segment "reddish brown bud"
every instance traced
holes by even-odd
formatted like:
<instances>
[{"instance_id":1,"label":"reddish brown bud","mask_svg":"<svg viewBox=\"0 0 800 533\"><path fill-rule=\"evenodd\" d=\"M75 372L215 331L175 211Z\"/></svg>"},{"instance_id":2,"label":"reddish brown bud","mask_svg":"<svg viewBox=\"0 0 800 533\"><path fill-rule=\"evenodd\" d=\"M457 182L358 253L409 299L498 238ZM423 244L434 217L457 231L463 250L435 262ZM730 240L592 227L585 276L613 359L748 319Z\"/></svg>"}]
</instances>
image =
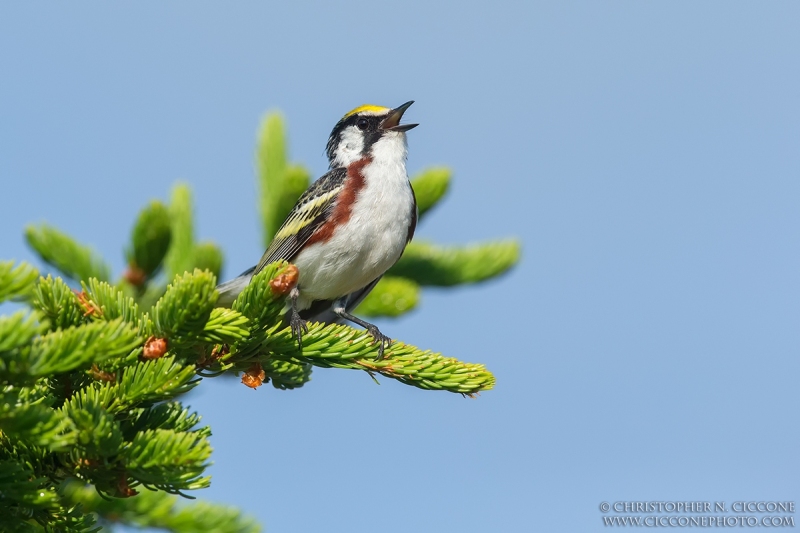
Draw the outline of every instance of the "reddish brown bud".
<instances>
[{"instance_id":1,"label":"reddish brown bud","mask_svg":"<svg viewBox=\"0 0 800 533\"><path fill-rule=\"evenodd\" d=\"M142 358L149 360L160 358L165 354L168 348L168 343L166 338L158 338L154 336L150 336L145 343L143 351Z\"/></svg>"},{"instance_id":2,"label":"reddish brown bud","mask_svg":"<svg viewBox=\"0 0 800 533\"><path fill-rule=\"evenodd\" d=\"M123 472L118 480L117 485L118 497L125 498L134 496L138 494L138 491L130 487L128 482L127 475Z\"/></svg>"},{"instance_id":3,"label":"reddish brown bud","mask_svg":"<svg viewBox=\"0 0 800 533\"><path fill-rule=\"evenodd\" d=\"M91 315L102 316L102 311L94 302L89 299L89 295L84 291L73 290L77 297L79 303L85 311L83 316L86 317Z\"/></svg>"},{"instance_id":4,"label":"reddish brown bud","mask_svg":"<svg viewBox=\"0 0 800 533\"><path fill-rule=\"evenodd\" d=\"M124 279L133 286L138 288L143 286L147 280L147 276L145 272L136 265L131 263L126 271L123 275Z\"/></svg>"},{"instance_id":5,"label":"reddish brown bud","mask_svg":"<svg viewBox=\"0 0 800 533\"><path fill-rule=\"evenodd\" d=\"M204 350L199 359L197 364L202 367L207 367L214 363L224 356L230 353L230 346L227 344L220 345L215 345L210 354L207 355Z\"/></svg>"},{"instance_id":6,"label":"reddish brown bud","mask_svg":"<svg viewBox=\"0 0 800 533\"><path fill-rule=\"evenodd\" d=\"M77 462L80 467L92 468L96 468L101 465L100 461L96 459L86 458L79 458Z\"/></svg>"},{"instance_id":7,"label":"reddish brown bud","mask_svg":"<svg viewBox=\"0 0 800 533\"><path fill-rule=\"evenodd\" d=\"M227 344L223 344L221 345L215 345L211 353L211 359L217 360L226 355L230 353L230 346Z\"/></svg>"},{"instance_id":8,"label":"reddish brown bud","mask_svg":"<svg viewBox=\"0 0 800 533\"><path fill-rule=\"evenodd\" d=\"M282 273L270 281L269 283L271 291L274 296L282 296L288 294L294 287L297 284L299 276L299 269L291 263Z\"/></svg>"},{"instance_id":9,"label":"reddish brown bud","mask_svg":"<svg viewBox=\"0 0 800 533\"><path fill-rule=\"evenodd\" d=\"M248 368L248 370L242 375L242 383L246 386L254 389L260 386L264 383L266 377L265 372L260 364L261 363L255 363Z\"/></svg>"},{"instance_id":10,"label":"reddish brown bud","mask_svg":"<svg viewBox=\"0 0 800 533\"><path fill-rule=\"evenodd\" d=\"M102 370L94 363L88 373L96 380L114 383L116 380L116 375L112 373Z\"/></svg>"}]
</instances>

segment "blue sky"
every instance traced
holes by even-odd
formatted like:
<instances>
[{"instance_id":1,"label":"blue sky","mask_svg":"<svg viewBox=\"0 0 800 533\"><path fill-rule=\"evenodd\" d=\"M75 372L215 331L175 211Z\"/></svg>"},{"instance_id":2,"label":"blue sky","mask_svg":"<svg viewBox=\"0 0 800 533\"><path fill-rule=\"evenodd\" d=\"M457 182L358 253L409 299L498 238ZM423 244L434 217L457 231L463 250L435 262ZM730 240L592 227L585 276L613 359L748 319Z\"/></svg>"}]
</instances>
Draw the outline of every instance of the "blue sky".
<instances>
[{"instance_id":1,"label":"blue sky","mask_svg":"<svg viewBox=\"0 0 800 533\"><path fill-rule=\"evenodd\" d=\"M516 235L524 245L524 260L514 272L494 282L455 291L427 290L418 312L380 326L395 338L488 366L497 376L497 388L473 400L415 389L355 372L318 369L309 385L297 391L248 390L235 380L207 380L186 400L214 430L213 484L200 497L242 506L272 531L603 531L599 503L626 500L799 500L798 401L800 290L800 6L792 2L527 2L483 4L406 1L328 3L174 2L158 5L4 3L0 8L0 177L3 193L0 257L36 261L22 239L24 224L46 220L101 251L119 273L125 264L122 251L137 211L151 198L165 199L176 180L190 182L196 199L197 236L223 246L229 276L253 265L262 253L254 193L253 149L256 129L265 111L279 108L288 119L292 157L320 174L325 170L324 145L333 123L346 111L364 102L393 106L414 98L406 118L422 125L409 133L409 170L445 163L456 171L451 193L418 230L418 237L454 244Z\"/></svg>"}]
</instances>

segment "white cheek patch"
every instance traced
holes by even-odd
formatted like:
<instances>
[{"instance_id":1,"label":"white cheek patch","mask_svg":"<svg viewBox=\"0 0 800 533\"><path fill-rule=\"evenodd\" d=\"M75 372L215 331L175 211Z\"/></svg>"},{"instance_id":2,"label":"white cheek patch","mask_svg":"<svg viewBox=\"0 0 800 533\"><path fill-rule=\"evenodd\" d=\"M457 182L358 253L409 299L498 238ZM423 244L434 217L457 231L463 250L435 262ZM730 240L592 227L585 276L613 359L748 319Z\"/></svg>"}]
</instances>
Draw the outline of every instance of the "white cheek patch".
<instances>
[{"instance_id":1,"label":"white cheek patch","mask_svg":"<svg viewBox=\"0 0 800 533\"><path fill-rule=\"evenodd\" d=\"M335 154L335 166L346 166L360 159L364 148L364 142L363 133L354 126L350 126L341 132L339 147L338 145Z\"/></svg>"}]
</instances>

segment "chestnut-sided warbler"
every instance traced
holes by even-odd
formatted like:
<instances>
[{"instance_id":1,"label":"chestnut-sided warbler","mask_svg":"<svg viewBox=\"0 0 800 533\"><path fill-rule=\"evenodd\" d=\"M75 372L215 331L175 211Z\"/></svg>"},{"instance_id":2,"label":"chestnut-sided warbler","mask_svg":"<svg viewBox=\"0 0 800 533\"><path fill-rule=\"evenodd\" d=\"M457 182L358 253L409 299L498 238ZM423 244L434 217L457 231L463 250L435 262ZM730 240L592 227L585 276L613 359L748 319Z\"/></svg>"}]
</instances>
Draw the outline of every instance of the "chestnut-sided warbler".
<instances>
[{"instance_id":1,"label":"chestnut-sided warbler","mask_svg":"<svg viewBox=\"0 0 800 533\"><path fill-rule=\"evenodd\" d=\"M219 286L219 305L229 305L259 271L274 261L285 260L294 264L299 272L298 282L288 295L288 322L301 347L307 320L334 322L344 319L364 327L379 344L378 358L392 341L375 326L350 313L374 287L387 270L397 262L414 233L418 214L415 197L406 172L407 145L405 132L418 124L400 124L401 118L413 100L393 109L372 105L361 106L347 113L333 128L326 149L330 169L303 193L280 228L258 264L238 277Z\"/></svg>"}]
</instances>

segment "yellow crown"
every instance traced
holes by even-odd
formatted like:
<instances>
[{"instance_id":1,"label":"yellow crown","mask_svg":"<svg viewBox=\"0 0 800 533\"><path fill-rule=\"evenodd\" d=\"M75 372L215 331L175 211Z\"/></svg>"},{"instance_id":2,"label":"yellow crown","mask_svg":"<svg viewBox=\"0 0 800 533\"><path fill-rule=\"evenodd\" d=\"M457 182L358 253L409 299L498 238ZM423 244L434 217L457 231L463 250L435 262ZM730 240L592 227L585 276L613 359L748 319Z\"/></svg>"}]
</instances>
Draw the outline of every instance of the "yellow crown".
<instances>
[{"instance_id":1,"label":"yellow crown","mask_svg":"<svg viewBox=\"0 0 800 533\"><path fill-rule=\"evenodd\" d=\"M390 108L375 105L368 104L357 107L344 115L343 120L353 115L364 112L368 112L374 114L380 114L384 113L390 109Z\"/></svg>"}]
</instances>

